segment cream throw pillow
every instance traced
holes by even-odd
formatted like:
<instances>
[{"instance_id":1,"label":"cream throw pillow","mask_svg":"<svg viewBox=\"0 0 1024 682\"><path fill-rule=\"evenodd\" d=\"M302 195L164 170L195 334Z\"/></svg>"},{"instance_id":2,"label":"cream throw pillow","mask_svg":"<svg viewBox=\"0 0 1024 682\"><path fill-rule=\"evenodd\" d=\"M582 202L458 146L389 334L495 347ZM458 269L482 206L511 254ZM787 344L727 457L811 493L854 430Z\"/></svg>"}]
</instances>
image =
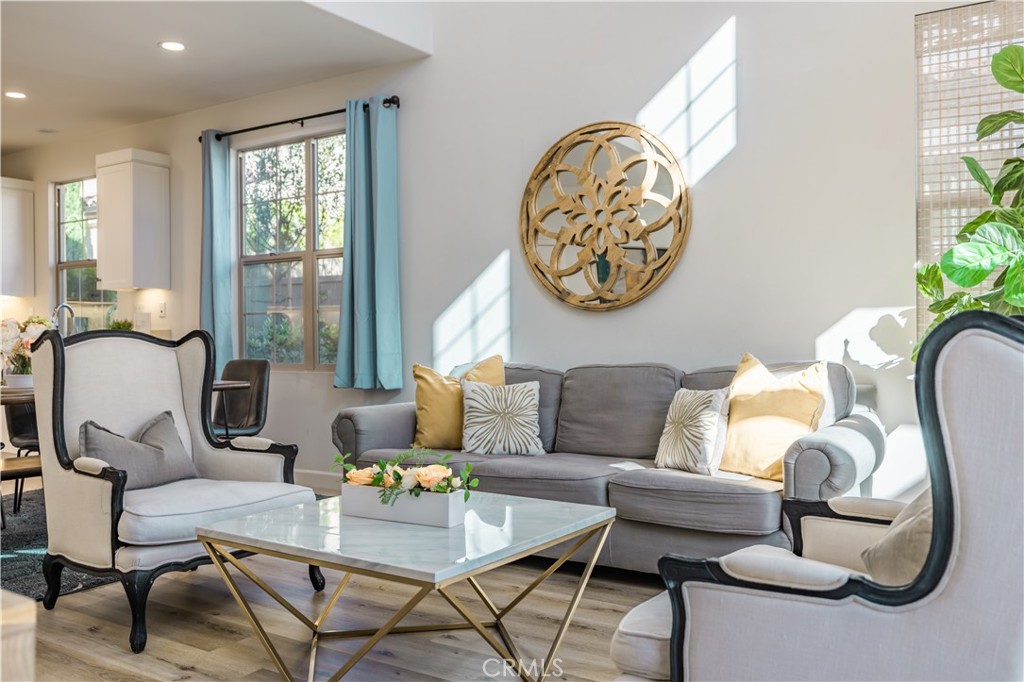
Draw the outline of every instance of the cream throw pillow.
<instances>
[{"instance_id":1,"label":"cream throw pillow","mask_svg":"<svg viewBox=\"0 0 1024 682\"><path fill-rule=\"evenodd\" d=\"M416 385L416 415L417 421L414 448L428 448L461 450L463 441L463 392L459 378L443 375L433 369L417 364L413 364L413 375ZM496 386L505 384L503 359L499 354L480 361L464 375L464 379Z\"/></svg>"},{"instance_id":2,"label":"cream throw pillow","mask_svg":"<svg viewBox=\"0 0 1024 682\"><path fill-rule=\"evenodd\" d=\"M539 382L535 381L502 386L491 386L484 383L463 380L464 406L463 451L480 454L543 455L545 451L539 435Z\"/></svg>"},{"instance_id":3,"label":"cream throw pillow","mask_svg":"<svg viewBox=\"0 0 1024 682\"><path fill-rule=\"evenodd\" d=\"M707 390L695 390L680 388L676 393L669 408L664 428L655 458L655 467L678 469L697 474L710 475L717 471L724 451L729 403L729 389Z\"/></svg>"},{"instance_id":4,"label":"cream throw pillow","mask_svg":"<svg viewBox=\"0 0 1024 682\"><path fill-rule=\"evenodd\" d=\"M720 469L778 481L783 481L783 458L787 450L795 441L817 429L824 407L828 382L826 362L819 362L801 372L777 380L764 365L750 354L745 354L730 386L730 406L725 448Z\"/></svg>"},{"instance_id":5,"label":"cream throw pillow","mask_svg":"<svg viewBox=\"0 0 1024 682\"><path fill-rule=\"evenodd\" d=\"M904 508L893 520L887 532L880 540L863 551L861 556L873 581L884 585L899 586L911 583L922 570L930 549L933 521L932 493L930 486Z\"/></svg>"}]
</instances>

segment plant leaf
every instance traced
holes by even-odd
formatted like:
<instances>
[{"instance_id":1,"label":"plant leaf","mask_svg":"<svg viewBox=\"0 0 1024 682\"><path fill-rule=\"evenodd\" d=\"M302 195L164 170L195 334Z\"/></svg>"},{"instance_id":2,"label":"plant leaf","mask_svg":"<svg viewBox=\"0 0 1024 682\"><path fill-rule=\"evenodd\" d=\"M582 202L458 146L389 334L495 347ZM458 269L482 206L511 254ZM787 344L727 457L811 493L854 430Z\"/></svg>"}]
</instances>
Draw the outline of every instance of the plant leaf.
<instances>
[{"instance_id":1,"label":"plant leaf","mask_svg":"<svg viewBox=\"0 0 1024 682\"><path fill-rule=\"evenodd\" d=\"M996 81L1004 87L1019 93L1024 93L1024 46L1016 45L1008 45L993 55L991 69Z\"/></svg>"},{"instance_id":2,"label":"plant leaf","mask_svg":"<svg viewBox=\"0 0 1024 682\"><path fill-rule=\"evenodd\" d=\"M934 301L944 298L944 288L941 271L937 264L929 264L921 267L918 271L916 279L918 288L922 295Z\"/></svg>"},{"instance_id":3,"label":"plant leaf","mask_svg":"<svg viewBox=\"0 0 1024 682\"><path fill-rule=\"evenodd\" d=\"M1024 213L1017 209L1011 208L999 208L994 211L994 221L1001 222L1010 225L1016 228L1022 240L1024 240Z\"/></svg>"},{"instance_id":4,"label":"plant leaf","mask_svg":"<svg viewBox=\"0 0 1024 682\"><path fill-rule=\"evenodd\" d=\"M993 182L985 170L981 166L975 158L967 156L961 157L971 175L977 182L983 186L988 194L992 196L994 189Z\"/></svg>"},{"instance_id":5,"label":"plant leaf","mask_svg":"<svg viewBox=\"0 0 1024 682\"><path fill-rule=\"evenodd\" d=\"M995 215L995 211L991 210L986 210L974 219L969 222L961 229L956 238L959 243L963 243L969 241L971 236L976 232L979 227L991 221Z\"/></svg>"},{"instance_id":6,"label":"plant leaf","mask_svg":"<svg viewBox=\"0 0 1024 682\"><path fill-rule=\"evenodd\" d=\"M1024 112L1014 111L1005 111L999 113L986 116L978 123L977 130L977 138L979 141L997 132L1010 123L1024 123Z\"/></svg>"},{"instance_id":7,"label":"plant leaf","mask_svg":"<svg viewBox=\"0 0 1024 682\"><path fill-rule=\"evenodd\" d=\"M976 286L986 279L996 267L1004 265L1012 259L1014 254L1002 247L991 243L971 241L967 243L955 245L941 257L941 270L946 277L959 286L966 288Z\"/></svg>"},{"instance_id":8,"label":"plant leaf","mask_svg":"<svg viewBox=\"0 0 1024 682\"><path fill-rule=\"evenodd\" d=\"M956 303L956 299L952 298L937 300L928 307L929 311L937 314L946 312L952 309Z\"/></svg>"},{"instance_id":9,"label":"plant leaf","mask_svg":"<svg viewBox=\"0 0 1024 682\"><path fill-rule=\"evenodd\" d=\"M990 222L978 228L972 238L972 242L979 243L988 243L1016 253L1024 250L1024 244L1017 230L1010 225L999 222Z\"/></svg>"},{"instance_id":10,"label":"plant leaf","mask_svg":"<svg viewBox=\"0 0 1024 682\"><path fill-rule=\"evenodd\" d=\"M922 344L932 331L947 318L944 314L939 314L920 336L912 351L911 358L912 361L916 361L918 355Z\"/></svg>"},{"instance_id":11,"label":"plant leaf","mask_svg":"<svg viewBox=\"0 0 1024 682\"><path fill-rule=\"evenodd\" d=\"M1004 293L1003 298L1005 302L1013 306L1020 307L1024 307L1024 254L1021 254L1013 261L1007 269L1004 287Z\"/></svg>"},{"instance_id":12,"label":"plant leaf","mask_svg":"<svg viewBox=\"0 0 1024 682\"><path fill-rule=\"evenodd\" d=\"M1024 186L1024 159L1013 157L1005 160L995 181L993 190L994 194L1001 196L1004 192L1017 190Z\"/></svg>"}]
</instances>

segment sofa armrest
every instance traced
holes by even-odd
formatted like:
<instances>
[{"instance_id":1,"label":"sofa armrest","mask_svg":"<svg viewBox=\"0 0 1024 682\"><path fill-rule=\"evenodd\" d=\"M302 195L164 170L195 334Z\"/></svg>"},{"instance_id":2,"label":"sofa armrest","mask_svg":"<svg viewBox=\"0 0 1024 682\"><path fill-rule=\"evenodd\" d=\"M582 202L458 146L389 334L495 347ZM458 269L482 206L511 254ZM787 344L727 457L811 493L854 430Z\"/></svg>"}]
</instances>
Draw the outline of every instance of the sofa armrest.
<instances>
[{"instance_id":1,"label":"sofa armrest","mask_svg":"<svg viewBox=\"0 0 1024 682\"><path fill-rule=\"evenodd\" d=\"M60 467L46 472L46 496L49 510L65 520L61 523L53 525L48 529L47 554L64 556L73 562L98 569L108 569L114 566L114 555L120 544L117 537L117 526L122 510L127 475L125 471L113 468L101 459L81 457L70 461L70 468Z\"/></svg>"},{"instance_id":2,"label":"sofa armrest","mask_svg":"<svg viewBox=\"0 0 1024 682\"><path fill-rule=\"evenodd\" d=\"M351 453L355 462L365 451L379 449L408 449L415 439L416 429L416 407L414 402L343 408L338 414L332 425L332 439L340 454Z\"/></svg>"},{"instance_id":3,"label":"sofa armrest","mask_svg":"<svg viewBox=\"0 0 1024 682\"><path fill-rule=\"evenodd\" d=\"M885 450L885 434L876 416L872 412L864 411L849 416L798 440L789 448L784 457L784 497L822 501L842 495L868 479L881 463Z\"/></svg>"},{"instance_id":4,"label":"sofa armrest","mask_svg":"<svg viewBox=\"0 0 1024 682\"><path fill-rule=\"evenodd\" d=\"M217 480L260 481L294 483L294 466L298 451L297 445L277 443L264 438L237 438L231 441L216 441L212 443L205 441L194 451L194 461L202 477Z\"/></svg>"},{"instance_id":5,"label":"sofa armrest","mask_svg":"<svg viewBox=\"0 0 1024 682\"><path fill-rule=\"evenodd\" d=\"M862 551L879 540L887 531L892 520L905 505L895 501L866 498L836 498L827 501L784 499L783 512L787 528L792 540L794 554L848 568L861 573L867 570L860 556Z\"/></svg>"}]
</instances>

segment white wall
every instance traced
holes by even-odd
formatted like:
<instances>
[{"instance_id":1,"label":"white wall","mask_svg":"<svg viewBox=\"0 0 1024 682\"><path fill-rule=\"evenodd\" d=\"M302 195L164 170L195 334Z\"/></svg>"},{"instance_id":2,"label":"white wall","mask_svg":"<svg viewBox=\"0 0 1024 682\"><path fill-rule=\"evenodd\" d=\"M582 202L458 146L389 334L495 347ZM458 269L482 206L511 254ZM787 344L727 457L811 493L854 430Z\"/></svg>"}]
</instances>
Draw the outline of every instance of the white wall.
<instances>
[{"instance_id":1,"label":"white wall","mask_svg":"<svg viewBox=\"0 0 1024 682\"><path fill-rule=\"evenodd\" d=\"M52 307L52 227L47 223L46 184L92 174L95 154L131 145L172 155L172 291L167 295L170 327L177 336L198 324L200 228L200 130L237 128L337 107L348 96L399 94L404 345L406 363L432 361L432 323L501 252L511 251L511 352L513 359L562 368L586 362L657 360L689 369L735 362L747 350L767 361L813 358L818 336L859 308L911 308L914 302L915 220L915 77L913 15L936 6L922 3L720 3L694 4L435 4L434 55L424 60L327 81L4 157L2 175L34 179L37 184L37 310ZM656 292L635 306L607 313L588 313L563 306L531 278L518 247L518 216L523 187L539 156L563 134L583 124L606 119L630 120L730 16L737 17L737 145L692 191L694 225L680 265ZM334 454L328 427L338 407L412 397L410 386L401 394L335 390L326 374L274 372L267 436L301 445L299 469L323 472Z\"/></svg>"}]
</instances>

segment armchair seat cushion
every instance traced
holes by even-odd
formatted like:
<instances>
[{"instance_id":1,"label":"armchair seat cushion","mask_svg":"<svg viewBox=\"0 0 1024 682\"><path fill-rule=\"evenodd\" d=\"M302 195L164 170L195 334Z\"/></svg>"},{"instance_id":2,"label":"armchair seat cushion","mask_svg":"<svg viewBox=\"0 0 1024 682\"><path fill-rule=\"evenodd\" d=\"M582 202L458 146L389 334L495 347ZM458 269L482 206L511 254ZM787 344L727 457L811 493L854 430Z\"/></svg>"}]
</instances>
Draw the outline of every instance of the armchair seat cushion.
<instances>
[{"instance_id":1,"label":"armchair seat cushion","mask_svg":"<svg viewBox=\"0 0 1024 682\"><path fill-rule=\"evenodd\" d=\"M621 472L613 477L608 486L609 503L615 507L620 518L666 526L704 531L750 535L769 535L781 528L781 482L752 478L745 479L729 474L704 475L669 469L646 469Z\"/></svg>"},{"instance_id":2,"label":"armchair seat cushion","mask_svg":"<svg viewBox=\"0 0 1024 682\"><path fill-rule=\"evenodd\" d=\"M625 615L613 635L610 654L613 661L621 671L644 678L654 680L670 680L670 644L673 616L668 592L663 592L637 606Z\"/></svg>"},{"instance_id":3,"label":"armchair seat cushion","mask_svg":"<svg viewBox=\"0 0 1024 682\"><path fill-rule=\"evenodd\" d=\"M178 481L150 488L126 491L124 495L124 510L117 527L119 540L130 545L158 545L196 540L196 526L268 510L313 502L317 499L311 489L301 486L278 482L227 481L198 478Z\"/></svg>"}]
</instances>

